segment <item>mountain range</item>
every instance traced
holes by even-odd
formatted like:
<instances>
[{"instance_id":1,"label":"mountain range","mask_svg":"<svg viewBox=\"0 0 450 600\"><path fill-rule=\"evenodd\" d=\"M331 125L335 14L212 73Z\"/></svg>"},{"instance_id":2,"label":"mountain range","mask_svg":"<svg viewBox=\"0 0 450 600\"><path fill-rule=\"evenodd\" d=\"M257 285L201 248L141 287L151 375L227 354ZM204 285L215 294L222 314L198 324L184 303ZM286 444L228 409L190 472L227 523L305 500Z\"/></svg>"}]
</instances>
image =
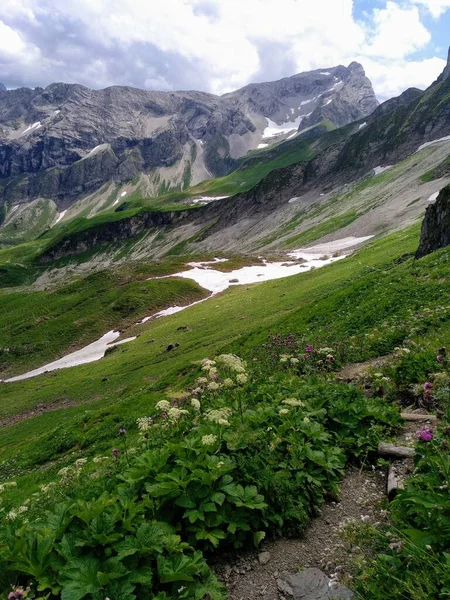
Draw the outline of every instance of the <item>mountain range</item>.
<instances>
[{"instance_id":1,"label":"mountain range","mask_svg":"<svg viewBox=\"0 0 450 600\"><path fill-rule=\"evenodd\" d=\"M140 178L142 192L151 197L172 189L183 189L209 178L224 175L236 167L237 161L251 150L274 144L321 123L329 128L341 126L371 114L378 104L372 86L360 64L352 63L347 67L341 66L299 74L274 82L253 84L221 97L202 92L154 92L125 87L112 87L101 90L92 90L80 85L56 83L45 88L6 90L0 91L0 202L21 203L39 198L54 199L58 206L66 207L82 195L94 191L109 180L124 183Z\"/></svg>"}]
</instances>

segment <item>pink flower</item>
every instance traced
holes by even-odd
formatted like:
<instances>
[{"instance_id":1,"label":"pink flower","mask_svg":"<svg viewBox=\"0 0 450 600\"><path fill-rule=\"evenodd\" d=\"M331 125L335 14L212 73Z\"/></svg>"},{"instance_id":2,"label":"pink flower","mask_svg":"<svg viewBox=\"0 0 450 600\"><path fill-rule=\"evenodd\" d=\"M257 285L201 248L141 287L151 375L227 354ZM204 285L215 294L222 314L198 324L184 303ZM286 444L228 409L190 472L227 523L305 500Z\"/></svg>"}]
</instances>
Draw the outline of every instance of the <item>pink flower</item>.
<instances>
[{"instance_id":1,"label":"pink flower","mask_svg":"<svg viewBox=\"0 0 450 600\"><path fill-rule=\"evenodd\" d=\"M433 438L433 433L430 429L426 428L425 428L421 430L417 433L418 440L424 442L428 442L432 440Z\"/></svg>"},{"instance_id":2,"label":"pink flower","mask_svg":"<svg viewBox=\"0 0 450 600\"><path fill-rule=\"evenodd\" d=\"M440 363L444 362L443 361L443 357L442 355L438 355L436 358L436 360Z\"/></svg>"},{"instance_id":3,"label":"pink flower","mask_svg":"<svg viewBox=\"0 0 450 600\"><path fill-rule=\"evenodd\" d=\"M117 458L119 454L119 450L120 449L114 448L112 452L113 456Z\"/></svg>"},{"instance_id":4,"label":"pink flower","mask_svg":"<svg viewBox=\"0 0 450 600\"><path fill-rule=\"evenodd\" d=\"M312 344L307 344L305 347L305 352L308 353L312 352L314 348Z\"/></svg>"},{"instance_id":5,"label":"pink flower","mask_svg":"<svg viewBox=\"0 0 450 600\"><path fill-rule=\"evenodd\" d=\"M424 387L425 390L430 390L433 386L434 385L430 382L425 382Z\"/></svg>"}]
</instances>

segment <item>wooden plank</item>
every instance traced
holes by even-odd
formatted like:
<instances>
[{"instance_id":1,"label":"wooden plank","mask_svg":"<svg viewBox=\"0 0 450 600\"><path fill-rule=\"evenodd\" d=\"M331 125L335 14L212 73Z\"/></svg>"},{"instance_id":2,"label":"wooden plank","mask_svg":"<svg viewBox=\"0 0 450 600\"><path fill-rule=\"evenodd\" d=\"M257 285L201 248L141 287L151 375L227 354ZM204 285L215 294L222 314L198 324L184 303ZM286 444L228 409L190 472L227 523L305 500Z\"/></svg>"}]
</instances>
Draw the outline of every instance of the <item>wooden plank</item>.
<instances>
[{"instance_id":1,"label":"wooden plank","mask_svg":"<svg viewBox=\"0 0 450 600\"><path fill-rule=\"evenodd\" d=\"M433 422L437 421L437 417L434 415L427 414L407 413L401 413L401 417L406 421L412 421L410 422L419 421L433 421Z\"/></svg>"},{"instance_id":2,"label":"wooden plank","mask_svg":"<svg viewBox=\"0 0 450 600\"><path fill-rule=\"evenodd\" d=\"M398 458L412 458L415 456L415 452L414 448L412 448L401 446L396 446L392 444L380 443L378 447L378 452L381 454Z\"/></svg>"}]
</instances>

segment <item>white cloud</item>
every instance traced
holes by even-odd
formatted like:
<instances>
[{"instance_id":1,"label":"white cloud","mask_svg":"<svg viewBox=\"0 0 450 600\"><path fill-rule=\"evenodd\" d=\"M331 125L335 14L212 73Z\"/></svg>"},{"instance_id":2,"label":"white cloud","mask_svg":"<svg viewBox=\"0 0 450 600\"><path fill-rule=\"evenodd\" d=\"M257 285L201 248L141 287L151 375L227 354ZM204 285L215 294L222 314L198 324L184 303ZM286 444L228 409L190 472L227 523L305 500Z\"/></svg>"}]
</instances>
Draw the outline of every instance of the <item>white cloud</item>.
<instances>
[{"instance_id":1,"label":"white cloud","mask_svg":"<svg viewBox=\"0 0 450 600\"><path fill-rule=\"evenodd\" d=\"M437 18L450 9L450 0L412 0L413 4L418 5L426 9L431 13L433 17Z\"/></svg>"},{"instance_id":2,"label":"white cloud","mask_svg":"<svg viewBox=\"0 0 450 600\"><path fill-rule=\"evenodd\" d=\"M369 44L364 49L366 55L397 59L402 58L424 47L431 39L430 33L421 22L418 7L403 7L392 1L388 1L385 8L374 10L371 26L372 32L369 28Z\"/></svg>"},{"instance_id":3,"label":"white cloud","mask_svg":"<svg viewBox=\"0 0 450 600\"><path fill-rule=\"evenodd\" d=\"M266 64L263 50L277 46L277 76L287 76L296 71L327 67L359 60L365 67L381 99L412 85L424 87L430 84L442 62L438 58L410 62L407 57L427 46L431 35L422 22L420 9L427 8L435 17L450 6L450 0L418 0L380 1L377 8L358 21L353 17L354 0L209 0L73 0L63 3L58 0L1 0L0 11L4 33L0 29L0 80L46 85L54 80L76 81L94 87L118 84L157 89L200 88L216 93L223 93L247 84L254 79L264 80ZM29 69L23 66L25 55Z\"/></svg>"},{"instance_id":4,"label":"white cloud","mask_svg":"<svg viewBox=\"0 0 450 600\"><path fill-rule=\"evenodd\" d=\"M405 90L412 87L423 89L433 82L443 70L446 64L445 60L436 57L419 61L406 61L402 60L389 62L388 72L384 64L369 58L364 59L365 69L368 77L370 78L379 98L384 99L400 95Z\"/></svg>"}]
</instances>

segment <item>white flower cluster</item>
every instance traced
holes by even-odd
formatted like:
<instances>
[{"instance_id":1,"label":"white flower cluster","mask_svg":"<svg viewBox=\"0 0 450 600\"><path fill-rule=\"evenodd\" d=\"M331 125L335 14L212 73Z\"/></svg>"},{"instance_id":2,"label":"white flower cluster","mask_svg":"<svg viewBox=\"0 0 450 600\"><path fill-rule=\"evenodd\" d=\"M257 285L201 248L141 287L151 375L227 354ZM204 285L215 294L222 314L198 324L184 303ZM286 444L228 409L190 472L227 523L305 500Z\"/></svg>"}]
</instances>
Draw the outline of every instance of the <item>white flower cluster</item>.
<instances>
[{"instance_id":1,"label":"white flower cluster","mask_svg":"<svg viewBox=\"0 0 450 600\"><path fill-rule=\"evenodd\" d=\"M51 482L47 484L43 484L40 486L40 490L42 494L45 494L51 491L57 485L56 482Z\"/></svg>"},{"instance_id":2,"label":"white flower cluster","mask_svg":"<svg viewBox=\"0 0 450 600\"><path fill-rule=\"evenodd\" d=\"M203 445L210 446L214 445L215 444L217 440L217 436L213 434L208 434L210 435L204 435L201 440Z\"/></svg>"},{"instance_id":3,"label":"white flower cluster","mask_svg":"<svg viewBox=\"0 0 450 600\"><path fill-rule=\"evenodd\" d=\"M246 374L244 373L239 373L236 378L236 380L238 384L243 385L247 383L248 379Z\"/></svg>"},{"instance_id":4,"label":"white flower cluster","mask_svg":"<svg viewBox=\"0 0 450 600\"><path fill-rule=\"evenodd\" d=\"M283 408L279 410L279 414L281 415L285 415L289 413L289 409Z\"/></svg>"},{"instance_id":5,"label":"white flower cluster","mask_svg":"<svg viewBox=\"0 0 450 600\"><path fill-rule=\"evenodd\" d=\"M239 357L235 355L231 354L223 354L216 357L216 361L223 366L234 372L242 374L246 373L246 366L244 361Z\"/></svg>"},{"instance_id":6,"label":"white flower cluster","mask_svg":"<svg viewBox=\"0 0 450 600\"><path fill-rule=\"evenodd\" d=\"M24 505L22 505L17 510L12 510L6 514L6 519L10 521L14 521L18 516L28 511L28 506Z\"/></svg>"},{"instance_id":7,"label":"white flower cluster","mask_svg":"<svg viewBox=\"0 0 450 600\"><path fill-rule=\"evenodd\" d=\"M141 432L145 432L149 430L152 427L153 421L152 417L141 417L136 420L136 423L138 428Z\"/></svg>"},{"instance_id":8,"label":"white flower cluster","mask_svg":"<svg viewBox=\"0 0 450 600\"><path fill-rule=\"evenodd\" d=\"M110 461L111 459L110 457L106 456L98 456L93 458L93 462L97 464L106 461Z\"/></svg>"},{"instance_id":9,"label":"white flower cluster","mask_svg":"<svg viewBox=\"0 0 450 600\"><path fill-rule=\"evenodd\" d=\"M224 408L209 410L205 415L205 419L211 422L217 423L217 424L226 426L230 425L228 418L232 415L232 410L227 407L222 407Z\"/></svg>"},{"instance_id":10,"label":"white flower cluster","mask_svg":"<svg viewBox=\"0 0 450 600\"><path fill-rule=\"evenodd\" d=\"M17 483L15 481L11 481L9 482L5 482L5 483L0 485L0 493L2 493L6 490L4 489L10 488L17 487Z\"/></svg>"},{"instance_id":11,"label":"white flower cluster","mask_svg":"<svg viewBox=\"0 0 450 600\"><path fill-rule=\"evenodd\" d=\"M158 402L155 407L156 409L163 412L168 411L171 407L171 405L169 401L165 400L162 400Z\"/></svg>"},{"instance_id":12,"label":"white flower cluster","mask_svg":"<svg viewBox=\"0 0 450 600\"><path fill-rule=\"evenodd\" d=\"M178 422L182 415L190 414L189 413L189 411L184 409L180 409L176 407L173 407L168 410L168 417L171 422L174 423Z\"/></svg>"},{"instance_id":13,"label":"white flower cluster","mask_svg":"<svg viewBox=\"0 0 450 600\"><path fill-rule=\"evenodd\" d=\"M302 401L295 398L288 398L284 400L283 399L282 403L293 407L304 407L305 405Z\"/></svg>"},{"instance_id":14,"label":"white flower cluster","mask_svg":"<svg viewBox=\"0 0 450 600\"><path fill-rule=\"evenodd\" d=\"M192 398L190 402L191 406L195 409L193 410L199 411L201 407L201 404L199 400L195 398Z\"/></svg>"}]
</instances>

